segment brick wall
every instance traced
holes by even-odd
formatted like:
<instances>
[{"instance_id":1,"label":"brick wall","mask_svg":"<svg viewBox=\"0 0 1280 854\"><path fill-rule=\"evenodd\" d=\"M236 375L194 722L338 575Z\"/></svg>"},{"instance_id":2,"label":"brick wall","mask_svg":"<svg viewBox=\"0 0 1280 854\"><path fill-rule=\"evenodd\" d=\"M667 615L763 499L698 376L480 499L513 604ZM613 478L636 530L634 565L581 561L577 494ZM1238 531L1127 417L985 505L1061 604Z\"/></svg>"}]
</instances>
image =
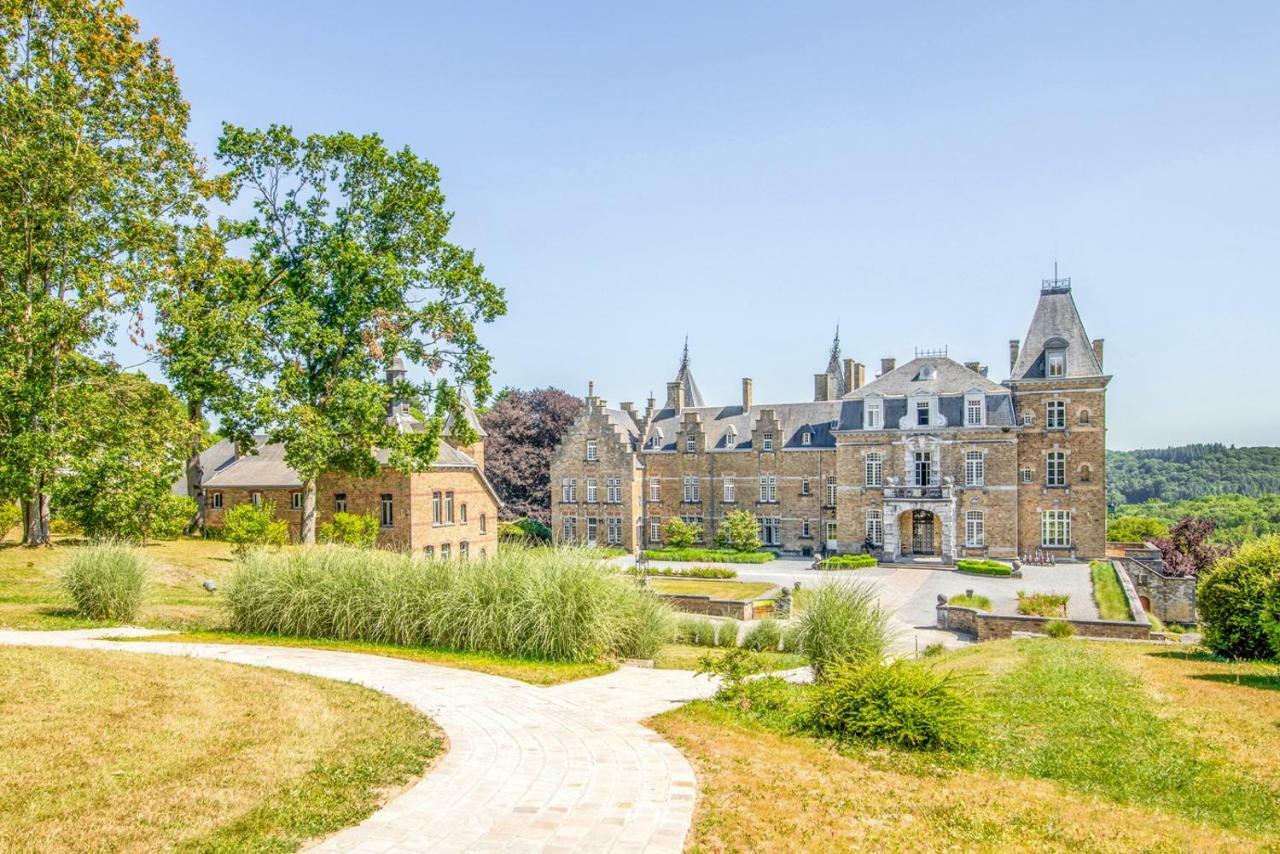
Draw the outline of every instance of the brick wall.
<instances>
[{"instance_id":1,"label":"brick wall","mask_svg":"<svg viewBox=\"0 0 1280 854\"><path fill-rule=\"evenodd\" d=\"M588 519L596 519L596 544L607 544L608 519L618 519L621 532L621 547L631 551L637 549L636 534L640 513L637 459L626 436L621 433L605 411L605 401L589 396L552 456L550 481L552 514L551 526L554 542L565 543L565 518L576 520L576 542L587 542ZM607 502L607 482L610 477L620 480L620 502ZM563 498L562 482L565 478L575 481L575 500L566 503ZM596 460L587 459L588 442L595 442ZM595 482L595 501L588 501L590 481Z\"/></svg>"},{"instance_id":2,"label":"brick wall","mask_svg":"<svg viewBox=\"0 0 1280 854\"><path fill-rule=\"evenodd\" d=\"M1043 633L1050 622L1061 621L1052 618L1018 615L993 614L956 606L940 605L936 608L938 628L970 634L980 642L1008 638L1015 633ZM1067 620L1077 635L1083 637L1140 640L1149 640L1151 636L1150 626L1145 623L1126 621L1103 621Z\"/></svg>"}]
</instances>

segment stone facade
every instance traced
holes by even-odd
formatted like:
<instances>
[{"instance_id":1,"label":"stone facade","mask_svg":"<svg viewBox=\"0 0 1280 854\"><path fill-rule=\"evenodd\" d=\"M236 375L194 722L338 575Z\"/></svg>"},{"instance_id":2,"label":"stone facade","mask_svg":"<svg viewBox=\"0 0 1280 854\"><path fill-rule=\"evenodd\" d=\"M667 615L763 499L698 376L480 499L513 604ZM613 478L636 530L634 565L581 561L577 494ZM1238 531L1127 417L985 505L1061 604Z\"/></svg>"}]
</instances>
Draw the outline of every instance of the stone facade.
<instances>
[{"instance_id":1,"label":"stone facade","mask_svg":"<svg viewBox=\"0 0 1280 854\"><path fill-rule=\"evenodd\" d=\"M1102 340L1088 340L1066 280L1045 281L1025 342L1010 341L1010 379L992 382L982 364L954 362L943 352L921 352L901 366L887 358L871 383L861 362L840 358L838 334L825 371L815 375L812 403L756 404L751 379L744 379L740 404L706 406L691 373L687 348L661 408L652 397L642 414L627 402L612 410L592 390L552 461L553 532L558 542L613 542L630 550L662 545L664 523L676 516L700 524L705 544L711 544L727 512L746 509L760 520L763 540L770 549L797 554L859 551L867 542L886 559L930 553L948 562L966 556L1011 558L1043 549L1065 558L1102 556L1105 550L1105 390L1110 378L1102 372ZM621 484L621 503L603 500L605 481ZM600 519L619 516L621 534L609 534ZM586 484L596 482L596 501L590 500ZM589 531L582 519L597 518Z\"/></svg>"}]
</instances>

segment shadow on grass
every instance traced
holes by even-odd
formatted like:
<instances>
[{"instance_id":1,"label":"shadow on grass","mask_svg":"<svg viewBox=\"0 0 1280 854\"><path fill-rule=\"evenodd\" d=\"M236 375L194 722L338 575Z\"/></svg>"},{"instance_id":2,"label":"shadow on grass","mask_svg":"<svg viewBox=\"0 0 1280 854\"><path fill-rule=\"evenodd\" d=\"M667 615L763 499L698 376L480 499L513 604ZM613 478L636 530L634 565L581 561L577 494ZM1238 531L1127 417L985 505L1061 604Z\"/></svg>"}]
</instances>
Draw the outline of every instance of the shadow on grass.
<instances>
[{"instance_id":1,"label":"shadow on grass","mask_svg":"<svg viewBox=\"0 0 1280 854\"><path fill-rule=\"evenodd\" d=\"M1280 675L1212 673L1214 674L1195 674L1190 677L1194 679L1220 683L1238 685L1263 690L1280 691Z\"/></svg>"}]
</instances>

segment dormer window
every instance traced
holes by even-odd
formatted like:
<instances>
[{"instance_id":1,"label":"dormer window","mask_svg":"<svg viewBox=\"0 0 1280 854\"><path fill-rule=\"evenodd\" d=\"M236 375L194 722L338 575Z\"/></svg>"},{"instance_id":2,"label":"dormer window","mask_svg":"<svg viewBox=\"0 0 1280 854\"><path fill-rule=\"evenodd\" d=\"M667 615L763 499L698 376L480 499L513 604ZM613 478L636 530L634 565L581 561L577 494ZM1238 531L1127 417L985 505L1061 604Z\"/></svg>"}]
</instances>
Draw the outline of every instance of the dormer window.
<instances>
[{"instance_id":1,"label":"dormer window","mask_svg":"<svg viewBox=\"0 0 1280 854\"><path fill-rule=\"evenodd\" d=\"M917 417L916 422L917 426L928 426L930 422L930 403L927 401L918 401L916 404L916 411Z\"/></svg>"},{"instance_id":2,"label":"dormer window","mask_svg":"<svg viewBox=\"0 0 1280 854\"><path fill-rule=\"evenodd\" d=\"M812 434L808 431L804 431L801 435L801 444L804 446L810 446L812 443Z\"/></svg>"},{"instance_id":3,"label":"dormer window","mask_svg":"<svg viewBox=\"0 0 1280 854\"><path fill-rule=\"evenodd\" d=\"M975 393L971 393L965 396L965 425L971 427L985 425L985 395Z\"/></svg>"},{"instance_id":4,"label":"dormer window","mask_svg":"<svg viewBox=\"0 0 1280 854\"><path fill-rule=\"evenodd\" d=\"M936 378L936 368L931 364L925 364L920 370L918 377L918 381L928 381Z\"/></svg>"},{"instance_id":5,"label":"dormer window","mask_svg":"<svg viewBox=\"0 0 1280 854\"><path fill-rule=\"evenodd\" d=\"M1065 376L1065 350L1058 349L1046 351L1046 377L1061 377Z\"/></svg>"},{"instance_id":6,"label":"dormer window","mask_svg":"<svg viewBox=\"0 0 1280 854\"><path fill-rule=\"evenodd\" d=\"M694 453L697 449L697 443L696 436L690 434L686 439L685 445L687 453Z\"/></svg>"},{"instance_id":7,"label":"dormer window","mask_svg":"<svg viewBox=\"0 0 1280 854\"><path fill-rule=\"evenodd\" d=\"M762 437L762 451L771 452L774 450L774 438L772 432L765 432Z\"/></svg>"},{"instance_id":8,"label":"dormer window","mask_svg":"<svg viewBox=\"0 0 1280 854\"><path fill-rule=\"evenodd\" d=\"M865 405L864 424L865 429L872 430L881 429L882 423L882 409L879 402L869 402Z\"/></svg>"},{"instance_id":9,"label":"dormer window","mask_svg":"<svg viewBox=\"0 0 1280 854\"><path fill-rule=\"evenodd\" d=\"M662 446L664 437L661 429L656 429L656 427L650 437L649 446L652 449L658 449Z\"/></svg>"},{"instance_id":10,"label":"dormer window","mask_svg":"<svg viewBox=\"0 0 1280 854\"><path fill-rule=\"evenodd\" d=\"M736 429L730 427L725 436L724 444L726 449L732 449L736 447L737 434Z\"/></svg>"},{"instance_id":11,"label":"dormer window","mask_svg":"<svg viewBox=\"0 0 1280 854\"><path fill-rule=\"evenodd\" d=\"M594 461L598 460L598 444L596 440L588 440L586 444L586 461Z\"/></svg>"}]
</instances>

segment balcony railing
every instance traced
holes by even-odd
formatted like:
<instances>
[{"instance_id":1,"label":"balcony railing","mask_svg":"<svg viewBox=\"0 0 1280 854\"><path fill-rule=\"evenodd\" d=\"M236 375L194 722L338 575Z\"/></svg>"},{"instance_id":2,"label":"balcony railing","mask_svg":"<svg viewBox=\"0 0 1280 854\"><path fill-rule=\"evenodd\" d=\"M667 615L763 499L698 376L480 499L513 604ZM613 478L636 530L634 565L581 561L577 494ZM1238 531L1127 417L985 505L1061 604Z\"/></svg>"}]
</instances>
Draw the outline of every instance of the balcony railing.
<instances>
[{"instance_id":1,"label":"balcony railing","mask_svg":"<svg viewBox=\"0 0 1280 854\"><path fill-rule=\"evenodd\" d=\"M953 487L949 485L931 485L927 486L909 485L903 486L884 486L884 498L890 499L939 500L951 500Z\"/></svg>"}]
</instances>

